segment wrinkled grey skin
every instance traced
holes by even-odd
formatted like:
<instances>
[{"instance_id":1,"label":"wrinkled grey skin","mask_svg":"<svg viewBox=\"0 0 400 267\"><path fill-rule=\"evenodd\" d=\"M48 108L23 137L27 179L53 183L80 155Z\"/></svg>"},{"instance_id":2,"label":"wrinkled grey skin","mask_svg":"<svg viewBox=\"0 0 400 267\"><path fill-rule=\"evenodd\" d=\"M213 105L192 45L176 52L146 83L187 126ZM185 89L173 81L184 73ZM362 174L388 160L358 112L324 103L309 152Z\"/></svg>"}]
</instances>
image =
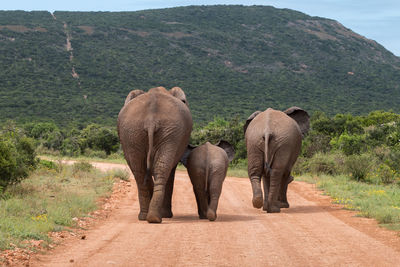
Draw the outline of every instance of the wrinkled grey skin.
<instances>
[{"instance_id":1,"label":"wrinkled grey skin","mask_svg":"<svg viewBox=\"0 0 400 267\"><path fill-rule=\"evenodd\" d=\"M218 144L214 145L208 142L197 147L189 145L181 161L187 169L193 186L193 190L195 194L198 210L199 218L204 219L208 218L211 222L217 219L217 210L219 198L222 190L222 185L226 175L229 162L233 160L235 151L232 145L225 141L221 140Z\"/></svg>"},{"instance_id":2,"label":"wrinkled grey skin","mask_svg":"<svg viewBox=\"0 0 400 267\"><path fill-rule=\"evenodd\" d=\"M248 118L244 127L248 161L248 174L251 182L253 193L253 206L256 208L262 208L268 212L280 212L280 208L288 208L289 204L287 200L287 189L288 185L293 179L290 173L300 152L302 140L302 137L309 131L309 116L307 112L297 107L292 107L283 112L269 108L265 112L256 111ZM264 198L261 188L261 176L263 180Z\"/></svg>"},{"instance_id":3,"label":"wrinkled grey skin","mask_svg":"<svg viewBox=\"0 0 400 267\"><path fill-rule=\"evenodd\" d=\"M137 184L140 207L139 220L146 220L151 223L160 223L163 217L172 217L171 202L176 165L187 147L192 129L192 119L184 92L176 86L168 92L164 87L151 88L147 93L140 90L134 90L127 97L125 103L118 116L118 133L125 158L135 178Z\"/></svg>"}]
</instances>

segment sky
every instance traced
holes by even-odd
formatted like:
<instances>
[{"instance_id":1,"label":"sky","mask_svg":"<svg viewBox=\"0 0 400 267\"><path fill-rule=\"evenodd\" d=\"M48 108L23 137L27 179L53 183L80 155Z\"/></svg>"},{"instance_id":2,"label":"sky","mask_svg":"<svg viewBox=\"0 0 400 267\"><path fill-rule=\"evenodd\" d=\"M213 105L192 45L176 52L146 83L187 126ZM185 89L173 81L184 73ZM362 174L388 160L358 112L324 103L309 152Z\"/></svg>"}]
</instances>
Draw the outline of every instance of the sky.
<instances>
[{"instance_id":1,"label":"sky","mask_svg":"<svg viewBox=\"0 0 400 267\"><path fill-rule=\"evenodd\" d=\"M0 10L24 10L29 11L33 10L64 11L132 11L194 5L238 4L241 5L266 5L273 6L277 8L287 8L303 12L309 15L333 19L339 22L348 28L359 34L376 41L397 56L400 56L400 0L263 0L226 0L222 1L216 0L109 0L67 0L62 1L54 0L1 0L0 5Z\"/></svg>"}]
</instances>

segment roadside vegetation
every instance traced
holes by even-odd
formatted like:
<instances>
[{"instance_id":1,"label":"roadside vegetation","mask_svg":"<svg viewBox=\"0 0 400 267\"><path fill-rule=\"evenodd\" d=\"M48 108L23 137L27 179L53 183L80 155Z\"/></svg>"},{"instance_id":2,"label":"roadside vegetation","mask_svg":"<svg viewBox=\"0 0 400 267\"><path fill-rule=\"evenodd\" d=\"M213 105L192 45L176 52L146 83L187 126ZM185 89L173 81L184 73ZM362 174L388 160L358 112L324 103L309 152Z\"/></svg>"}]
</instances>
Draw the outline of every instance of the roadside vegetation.
<instances>
[{"instance_id":1,"label":"roadside vegetation","mask_svg":"<svg viewBox=\"0 0 400 267\"><path fill-rule=\"evenodd\" d=\"M56 161L40 160L36 155L36 151L41 145L41 141L27 136L25 130L9 122L1 128L0 137L0 250L8 249L14 247L30 247L30 240L44 240L43 246L51 242L47 232L65 230L76 226L76 218L87 216L88 213L98 208L98 198L107 197L111 192L113 184L116 179L128 180L129 176L125 171L115 170L106 173L98 171L89 162L81 161L69 166Z\"/></svg>"},{"instance_id":2,"label":"roadside vegetation","mask_svg":"<svg viewBox=\"0 0 400 267\"><path fill-rule=\"evenodd\" d=\"M118 179L126 179L127 175L119 171L101 172L97 170L88 162L78 162L70 166L41 159L36 170L30 173L29 177L17 184L10 185L0 194L0 250L8 249L15 246L22 247L29 247L29 240L44 240L43 247L51 242L47 232L67 230L76 227L76 218L87 216L90 212L97 209L99 199L110 195L114 181Z\"/></svg>"},{"instance_id":3,"label":"roadside vegetation","mask_svg":"<svg viewBox=\"0 0 400 267\"><path fill-rule=\"evenodd\" d=\"M313 115L311 123L312 129L303 142L302 154L299 158L294 168L294 176L298 179L314 183L332 197L334 202L343 205L346 209L358 211L360 216L376 219L381 225L394 230L400 230L400 115L392 112L375 111L366 116L354 116L347 114L339 114L331 118L322 113L317 113Z\"/></svg>"}]
</instances>

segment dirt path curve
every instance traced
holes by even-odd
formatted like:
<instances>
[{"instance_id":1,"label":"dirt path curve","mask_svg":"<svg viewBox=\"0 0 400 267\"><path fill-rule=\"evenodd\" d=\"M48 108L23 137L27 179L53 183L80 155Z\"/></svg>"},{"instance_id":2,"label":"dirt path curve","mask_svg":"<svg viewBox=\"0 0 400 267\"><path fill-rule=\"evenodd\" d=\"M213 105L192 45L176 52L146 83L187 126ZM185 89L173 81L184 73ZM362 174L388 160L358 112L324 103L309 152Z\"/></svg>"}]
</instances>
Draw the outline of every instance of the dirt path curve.
<instances>
[{"instance_id":1,"label":"dirt path curve","mask_svg":"<svg viewBox=\"0 0 400 267\"><path fill-rule=\"evenodd\" d=\"M267 214L251 207L251 187L248 179L229 177L225 181L218 211L218 219L214 222L198 219L195 199L187 172L177 171L173 199L174 218L163 220L162 224L149 224L137 219L139 205L135 186L106 220L87 232L85 240L66 242L47 254L37 257L30 266L254 266L400 266L400 238L396 233L379 228L373 220L354 217L355 213L343 210L331 204L329 198L320 194L312 185L295 181L289 186L288 197L291 207L278 214ZM96 166L102 169L124 167L124 165L97 163Z\"/></svg>"}]
</instances>

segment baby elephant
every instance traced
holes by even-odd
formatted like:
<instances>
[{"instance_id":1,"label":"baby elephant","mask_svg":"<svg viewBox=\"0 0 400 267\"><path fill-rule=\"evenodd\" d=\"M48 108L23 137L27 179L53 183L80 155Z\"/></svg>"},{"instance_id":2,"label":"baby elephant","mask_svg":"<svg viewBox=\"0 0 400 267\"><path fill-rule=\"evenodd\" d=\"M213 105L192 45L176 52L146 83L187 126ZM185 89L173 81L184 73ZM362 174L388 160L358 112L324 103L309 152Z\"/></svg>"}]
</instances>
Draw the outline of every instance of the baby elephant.
<instances>
[{"instance_id":1,"label":"baby elephant","mask_svg":"<svg viewBox=\"0 0 400 267\"><path fill-rule=\"evenodd\" d=\"M216 212L220 195L222 189L222 185L226 175L229 162L233 160L235 152L233 146L226 141L221 140L215 146L208 142L202 145L196 147L188 144L188 146L181 160L181 161L187 169L192 183L198 208L199 219L208 219L213 222L217 216Z\"/></svg>"}]
</instances>

